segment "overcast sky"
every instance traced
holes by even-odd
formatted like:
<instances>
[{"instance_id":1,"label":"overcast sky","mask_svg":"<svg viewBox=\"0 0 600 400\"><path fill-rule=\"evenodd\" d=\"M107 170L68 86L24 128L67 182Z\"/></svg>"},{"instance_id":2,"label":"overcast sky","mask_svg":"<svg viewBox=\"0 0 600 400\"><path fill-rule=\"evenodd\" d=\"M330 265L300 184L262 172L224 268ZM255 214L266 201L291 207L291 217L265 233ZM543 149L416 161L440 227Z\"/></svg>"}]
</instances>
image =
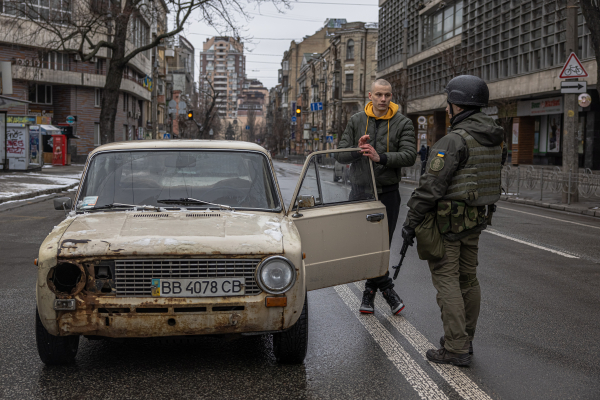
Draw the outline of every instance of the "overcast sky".
<instances>
[{"instance_id":1,"label":"overcast sky","mask_svg":"<svg viewBox=\"0 0 600 400\"><path fill-rule=\"evenodd\" d=\"M300 39L306 35L312 35L324 25L324 21L328 18L345 18L349 22L359 21L366 22L378 22L378 2L373 0L322 0L327 3L339 3L337 4L324 4L314 0L300 0L308 3L291 2L292 6L290 10L285 9L283 14L279 13L273 3L263 3L259 8L252 4L248 6L247 10L253 20L243 23L244 29L244 36L256 38L245 42L246 70L248 78L255 78L261 81L269 89L277 84L277 74L283 54L289 47L291 39ZM220 35L217 31L211 27L200 23L193 23L186 30L185 36L194 46L196 50L196 56L195 75L197 80L199 66L198 61L203 42L209 37ZM348 4L363 4L360 6L353 6Z\"/></svg>"}]
</instances>

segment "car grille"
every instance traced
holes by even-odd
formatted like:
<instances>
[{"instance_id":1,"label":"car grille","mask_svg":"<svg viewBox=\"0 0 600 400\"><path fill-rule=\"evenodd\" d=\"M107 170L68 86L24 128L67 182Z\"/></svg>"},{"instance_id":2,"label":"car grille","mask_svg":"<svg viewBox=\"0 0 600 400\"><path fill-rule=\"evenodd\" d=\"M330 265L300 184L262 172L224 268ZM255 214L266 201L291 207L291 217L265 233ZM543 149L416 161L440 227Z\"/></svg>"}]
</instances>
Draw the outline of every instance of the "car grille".
<instances>
[{"instance_id":1,"label":"car grille","mask_svg":"<svg viewBox=\"0 0 600 400\"><path fill-rule=\"evenodd\" d=\"M255 280L255 272L260 259L177 259L173 260L116 260L115 264L116 270L116 288L118 297L151 297L151 282L153 278L201 278L216 277L220 278L231 277L245 278L246 286L246 295L254 295L262 293Z\"/></svg>"}]
</instances>

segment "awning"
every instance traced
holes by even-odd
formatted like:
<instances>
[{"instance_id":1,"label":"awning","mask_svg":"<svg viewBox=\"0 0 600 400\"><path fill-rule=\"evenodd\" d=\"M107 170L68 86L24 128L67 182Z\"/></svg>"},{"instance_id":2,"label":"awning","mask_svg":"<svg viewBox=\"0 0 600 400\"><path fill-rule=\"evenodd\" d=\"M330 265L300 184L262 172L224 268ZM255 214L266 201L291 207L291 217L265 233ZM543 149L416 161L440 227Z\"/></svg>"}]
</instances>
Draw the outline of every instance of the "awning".
<instances>
[{"instance_id":1,"label":"awning","mask_svg":"<svg viewBox=\"0 0 600 400\"><path fill-rule=\"evenodd\" d=\"M50 125L40 125L41 130L43 135L51 135L62 134L61 130L58 128L54 126Z\"/></svg>"},{"instance_id":2,"label":"awning","mask_svg":"<svg viewBox=\"0 0 600 400\"><path fill-rule=\"evenodd\" d=\"M15 107L27 104L30 104L31 102L18 99L5 96L0 96L0 108L6 108Z\"/></svg>"}]
</instances>

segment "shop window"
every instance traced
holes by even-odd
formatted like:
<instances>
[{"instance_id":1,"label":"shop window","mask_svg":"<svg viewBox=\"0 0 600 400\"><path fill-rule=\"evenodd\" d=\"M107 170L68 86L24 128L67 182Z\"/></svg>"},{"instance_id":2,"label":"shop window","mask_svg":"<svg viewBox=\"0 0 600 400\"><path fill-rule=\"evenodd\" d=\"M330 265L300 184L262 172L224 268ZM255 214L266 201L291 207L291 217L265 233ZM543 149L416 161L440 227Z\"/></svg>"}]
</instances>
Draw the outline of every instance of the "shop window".
<instances>
[{"instance_id":1,"label":"shop window","mask_svg":"<svg viewBox=\"0 0 600 400\"><path fill-rule=\"evenodd\" d=\"M33 84L29 86L29 95L28 100L33 103L42 104L52 104L52 86L50 85L37 84Z\"/></svg>"}]
</instances>

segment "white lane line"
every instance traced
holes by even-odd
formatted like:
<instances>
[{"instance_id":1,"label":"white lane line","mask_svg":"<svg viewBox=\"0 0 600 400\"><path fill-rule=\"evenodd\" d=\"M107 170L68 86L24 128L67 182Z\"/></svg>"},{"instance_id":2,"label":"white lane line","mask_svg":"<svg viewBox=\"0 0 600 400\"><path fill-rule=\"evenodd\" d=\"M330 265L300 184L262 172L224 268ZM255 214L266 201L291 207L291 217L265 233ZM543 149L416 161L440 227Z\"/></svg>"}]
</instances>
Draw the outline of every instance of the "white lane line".
<instances>
[{"instance_id":1,"label":"white lane line","mask_svg":"<svg viewBox=\"0 0 600 400\"><path fill-rule=\"evenodd\" d=\"M555 250L550 248L531 243L503 234L495 230L491 229L487 229L483 231L503 238L517 242L523 244L536 248L560 255L568 258L579 259L579 257L574 255Z\"/></svg>"},{"instance_id":2,"label":"white lane line","mask_svg":"<svg viewBox=\"0 0 600 400\"><path fill-rule=\"evenodd\" d=\"M491 398L457 367L442 364L430 363L433 369L465 400L491 400ZM391 315L389 307L381 296L376 296L376 311L382 315L385 315L387 320L395 327L420 354L426 359L425 354L428 349L440 348L430 343L407 319L400 315L396 316ZM363 292L364 288L364 281L360 282L355 282L356 287Z\"/></svg>"},{"instance_id":3,"label":"white lane line","mask_svg":"<svg viewBox=\"0 0 600 400\"><path fill-rule=\"evenodd\" d=\"M501 207L497 206L497 208L511 211L540 217L558 221L583 226L596 229L600 229L600 226L596 226L585 224L580 223L566 220L550 217L538 214L522 211L504 207Z\"/></svg>"},{"instance_id":4,"label":"white lane line","mask_svg":"<svg viewBox=\"0 0 600 400\"><path fill-rule=\"evenodd\" d=\"M357 298L347 285L339 285L334 288L342 299L355 315L381 348L389 359L405 378L417 393L421 399L448 399L448 397L441 391L437 385L410 356L375 316L358 314L360 303Z\"/></svg>"}]
</instances>

